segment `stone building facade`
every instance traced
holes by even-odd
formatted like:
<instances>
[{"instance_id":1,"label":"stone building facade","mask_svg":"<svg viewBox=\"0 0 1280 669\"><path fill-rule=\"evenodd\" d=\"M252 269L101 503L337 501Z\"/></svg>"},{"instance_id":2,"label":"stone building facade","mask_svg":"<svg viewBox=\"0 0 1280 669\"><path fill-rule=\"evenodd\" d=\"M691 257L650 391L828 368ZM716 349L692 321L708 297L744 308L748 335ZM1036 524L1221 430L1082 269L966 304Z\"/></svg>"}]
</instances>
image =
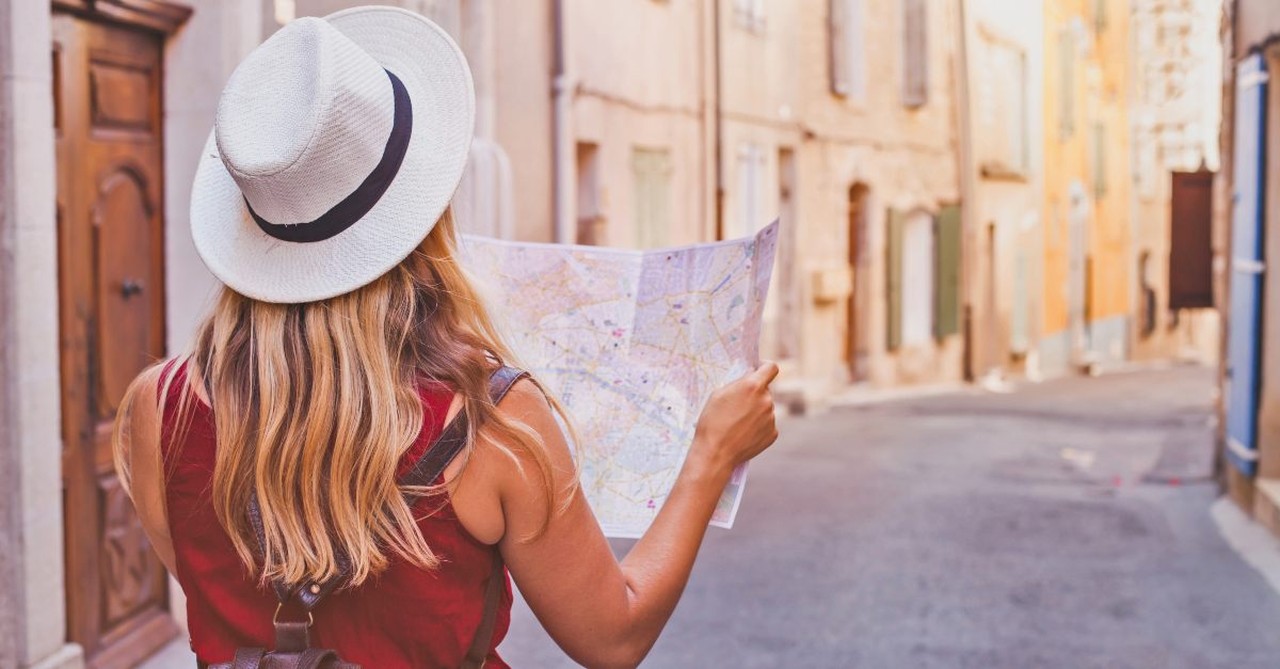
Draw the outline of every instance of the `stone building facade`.
<instances>
[{"instance_id":1,"label":"stone building facade","mask_svg":"<svg viewBox=\"0 0 1280 669\"><path fill-rule=\"evenodd\" d=\"M1173 357L1210 362L1218 357L1220 320L1209 290L1203 294L1206 299L1197 301L1173 293L1170 278L1185 269L1171 265L1174 179L1203 182L1205 195L1211 195L1212 174L1219 169L1219 138L1222 53L1218 34L1222 15L1222 0L1138 0L1133 3L1132 46L1143 57L1132 60L1131 100L1133 194L1132 225L1134 248L1129 266L1133 267L1131 357L1140 361ZM1186 302L1198 306L1180 308Z\"/></svg>"},{"instance_id":2,"label":"stone building facade","mask_svg":"<svg viewBox=\"0 0 1280 669\"><path fill-rule=\"evenodd\" d=\"M1130 226L1129 134L1128 3L1073 0L1015 3L984 0L387 0L436 19L458 39L472 64L477 90L477 142L456 204L470 231L523 240L652 247L743 236L780 217L783 228L762 351L783 363L778 395L802 407L819 407L852 386L952 383L984 376L1059 371L1144 349L1129 336L1136 300L1134 240L1156 236ZM127 666L178 634L182 605L160 573L100 452L114 397L137 355L101 384L104 354L164 355L185 349L217 285L197 258L186 226L190 185L223 83L244 54L288 20L362 4L347 0L0 0L0 491L0 667ZM122 138L143 155L140 166L93 170L74 142ZM118 207L102 221L134 236L87 234L93 207ZM153 273L142 284L146 310L122 286L139 267ZM94 243L128 238L138 246L96 247ZM92 286L108 286L101 299L85 297Z\"/></svg>"},{"instance_id":3,"label":"stone building facade","mask_svg":"<svg viewBox=\"0 0 1280 669\"><path fill-rule=\"evenodd\" d=\"M1040 260L1044 243L1040 206L1043 183L1044 128L1042 112L1044 41L1039 33L1025 28L1043 24L1043 5L1038 2L1010 3L994 0L972 0L966 3L963 30L965 103L960 107L962 186L965 201L972 204L965 208L966 303L970 305L969 327L972 344L968 366L972 377L999 384L1005 377L1039 373L1037 349L1042 334L1043 313L1040 287L1045 285Z\"/></svg>"},{"instance_id":4,"label":"stone building facade","mask_svg":"<svg viewBox=\"0 0 1280 669\"><path fill-rule=\"evenodd\" d=\"M1041 369L1050 374L1127 359L1131 308L1130 227L1130 133L1128 113L1129 9L1127 3L1050 0L1045 3L1044 194L1042 209L1044 231L1043 336L1040 343Z\"/></svg>"}]
</instances>

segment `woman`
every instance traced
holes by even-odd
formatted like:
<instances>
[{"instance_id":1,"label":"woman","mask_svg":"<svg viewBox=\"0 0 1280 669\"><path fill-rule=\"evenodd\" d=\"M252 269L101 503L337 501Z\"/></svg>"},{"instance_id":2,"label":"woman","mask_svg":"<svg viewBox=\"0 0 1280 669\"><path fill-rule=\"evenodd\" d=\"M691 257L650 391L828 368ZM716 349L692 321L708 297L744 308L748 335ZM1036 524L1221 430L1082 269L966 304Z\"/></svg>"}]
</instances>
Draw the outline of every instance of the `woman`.
<instances>
[{"instance_id":1,"label":"woman","mask_svg":"<svg viewBox=\"0 0 1280 669\"><path fill-rule=\"evenodd\" d=\"M495 651L508 626L511 597L505 566L545 628L572 659L591 667L636 666L651 648L678 601L718 497L735 466L755 456L777 438L768 386L778 370L770 363L715 392L702 413L688 457L655 523L621 563L615 559L580 490L556 405L531 378L518 379L504 399L491 401L490 379L510 357L455 260L450 202L466 161L475 113L470 76L459 49L438 27L416 14L389 8L357 8L325 18L295 20L249 55L228 81L196 179L192 209L193 240L209 269L226 285L188 355L152 368L137 378L122 404L116 439L116 462L156 552L186 592L192 646L202 664L230 662L240 647L272 647L273 613L309 634L309 642L366 667L458 667L476 643L484 667L506 667ZM440 453L443 472L405 490L405 474ZM463 449L449 460L447 442Z\"/></svg>"}]
</instances>

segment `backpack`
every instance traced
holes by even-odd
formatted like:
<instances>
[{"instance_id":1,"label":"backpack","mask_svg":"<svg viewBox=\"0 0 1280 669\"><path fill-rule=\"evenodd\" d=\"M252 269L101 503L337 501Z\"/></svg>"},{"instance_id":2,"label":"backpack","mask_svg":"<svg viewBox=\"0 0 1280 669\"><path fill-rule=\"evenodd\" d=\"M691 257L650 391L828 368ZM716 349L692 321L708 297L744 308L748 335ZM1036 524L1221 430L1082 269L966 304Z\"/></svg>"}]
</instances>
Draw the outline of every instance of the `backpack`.
<instances>
[{"instance_id":1,"label":"backpack","mask_svg":"<svg viewBox=\"0 0 1280 669\"><path fill-rule=\"evenodd\" d=\"M262 648L238 648L231 662L210 665L208 669L362 669L359 665L342 660L334 650L311 647L309 635L313 611L320 602L349 578L350 568L344 559L339 559L339 575L327 581L305 583L299 586L290 586L279 581L273 582L272 587L279 600L273 620L276 638L275 649L269 651ZM468 421L466 413L459 413L399 483L406 486L427 486L434 482L467 443ZM505 581L504 566L499 554L494 561L494 568L486 587L482 619L460 669L481 669L488 656ZM490 399L496 406L515 383L528 374L522 370L504 366L493 372L489 384ZM264 550L264 532L256 495L250 498L248 516L257 538L260 552ZM294 603L308 616L306 621L280 620L281 609ZM409 503L414 501L413 496L406 496Z\"/></svg>"}]
</instances>

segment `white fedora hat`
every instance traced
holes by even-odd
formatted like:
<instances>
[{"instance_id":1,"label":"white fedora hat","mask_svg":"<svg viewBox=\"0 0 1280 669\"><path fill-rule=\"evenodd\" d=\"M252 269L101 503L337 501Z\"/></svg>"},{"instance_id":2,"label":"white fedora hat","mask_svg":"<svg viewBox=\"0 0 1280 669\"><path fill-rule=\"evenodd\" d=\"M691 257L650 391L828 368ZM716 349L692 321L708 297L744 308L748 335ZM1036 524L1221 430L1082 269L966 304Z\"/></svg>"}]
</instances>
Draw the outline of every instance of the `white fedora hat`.
<instances>
[{"instance_id":1,"label":"white fedora hat","mask_svg":"<svg viewBox=\"0 0 1280 669\"><path fill-rule=\"evenodd\" d=\"M319 18L302 18L288 24L251 53L233 73L219 101L214 128L201 157L192 193L191 222L195 247L211 272L233 290L257 300L279 303L311 302L346 293L368 284L401 262L428 234L453 197L465 168L474 127L474 91L470 72L460 48L440 27L418 14L392 7L360 7Z\"/></svg>"}]
</instances>

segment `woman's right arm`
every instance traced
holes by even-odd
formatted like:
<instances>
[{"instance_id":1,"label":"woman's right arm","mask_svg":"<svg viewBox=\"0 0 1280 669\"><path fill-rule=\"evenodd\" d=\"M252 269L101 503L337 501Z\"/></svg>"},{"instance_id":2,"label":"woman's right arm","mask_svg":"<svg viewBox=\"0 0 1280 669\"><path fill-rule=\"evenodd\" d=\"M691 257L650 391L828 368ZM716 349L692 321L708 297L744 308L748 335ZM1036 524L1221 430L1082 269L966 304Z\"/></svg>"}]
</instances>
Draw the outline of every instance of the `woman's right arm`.
<instances>
[{"instance_id":1,"label":"woman's right arm","mask_svg":"<svg viewBox=\"0 0 1280 669\"><path fill-rule=\"evenodd\" d=\"M530 383L520 383L500 408L510 419L523 422L541 435L551 460L558 490L571 486L575 493L563 513L554 514L542 534L536 534L545 519L545 493L531 463L509 463L498 476L506 528L500 546L509 568L524 597L549 634L572 659L588 667L634 667L647 655L675 608L685 586L712 513L734 467L766 449L777 437L769 385L778 372L775 364L766 362L753 372L713 393L699 420L693 444L671 492L652 525L620 564L615 558L577 483L573 460L561 430L540 391Z\"/></svg>"}]
</instances>

